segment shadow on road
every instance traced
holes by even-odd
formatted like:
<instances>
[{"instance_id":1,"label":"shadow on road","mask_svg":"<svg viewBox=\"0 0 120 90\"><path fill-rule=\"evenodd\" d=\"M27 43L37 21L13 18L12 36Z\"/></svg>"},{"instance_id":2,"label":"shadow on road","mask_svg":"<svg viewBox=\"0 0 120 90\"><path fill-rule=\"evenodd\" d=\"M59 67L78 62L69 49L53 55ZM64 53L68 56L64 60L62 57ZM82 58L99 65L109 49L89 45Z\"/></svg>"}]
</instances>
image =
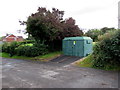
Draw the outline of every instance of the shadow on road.
<instances>
[{"instance_id":1,"label":"shadow on road","mask_svg":"<svg viewBox=\"0 0 120 90\"><path fill-rule=\"evenodd\" d=\"M69 64L74 62L82 58L83 57L72 56L62 55L58 57L51 60L50 61L50 62L54 62L62 64Z\"/></svg>"}]
</instances>

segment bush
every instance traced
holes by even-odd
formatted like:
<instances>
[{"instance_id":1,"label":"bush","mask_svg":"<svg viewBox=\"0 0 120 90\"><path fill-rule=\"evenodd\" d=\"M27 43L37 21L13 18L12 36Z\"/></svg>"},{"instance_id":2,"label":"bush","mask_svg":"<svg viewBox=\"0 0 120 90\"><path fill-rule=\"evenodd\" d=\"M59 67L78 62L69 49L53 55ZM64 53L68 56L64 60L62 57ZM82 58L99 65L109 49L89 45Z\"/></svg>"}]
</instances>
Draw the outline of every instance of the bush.
<instances>
[{"instance_id":1,"label":"bush","mask_svg":"<svg viewBox=\"0 0 120 90\"><path fill-rule=\"evenodd\" d=\"M35 42L36 41L30 40L25 40L27 41L17 42L4 42L1 47L2 47L2 52L10 53L8 52L10 52L10 48L16 48L21 45L26 45L24 44L28 45L26 44L31 44Z\"/></svg>"},{"instance_id":2,"label":"bush","mask_svg":"<svg viewBox=\"0 0 120 90\"><path fill-rule=\"evenodd\" d=\"M118 30L114 33L109 33L109 37L105 36L102 37L104 37L99 43L98 42L94 48L93 55L94 60L93 65L93 67L100 68L109 68L113 66L118 66L119 68L120 64L120 30Z\"/></svg>"},{"instance_id":3,"label":"bush","mask_svg":"<svg viewBox=\"0 0 120 90\"><path fill-rule=\"evenodd\" d=\"M16 48L16 53L18 56L22 56L33 57L41 55L48 53L48 51L46 47L48 47L46 45L42 44L36 45L36 44L32 46L25 46L27 45L23 46L18 46L20 47Z\"/></svg>"},{"instance_id":4,"label":"bush","mask_svg":"<svg viewBox=\"0 0 120 90\"><path fill-rule=\"evenodd\" d=\"M25 40L27 41L18 42L19 45L30 44L31 43L35 43L35 41L33 40Z\"/></svg>"},{"instance_id":5,"label":"bush","mask_svg":"<svg viewBox=\"0 0 120 90\"><path fill-rule=\"evenodd\" d=\"M106 38L111 38L116 32L116 30L112 30L102 35L99 35L98 37L98 41L101 41L105 39Z\"/></svg>"},{"instance_id":6,"label":"bush","mask_svg":"<svg viewBox=\"0 0 120 90\"><path fill-rule=\"evenodd\" d=\"M15 48L16 48L20 45L16 42L12 42L11 44L10 42L9 51L10 56L16 55L15 54Z\"/></svg>"},{"instance_id":7,"label":"bush","mask_svg":"<svg viewBox=\"0 0 120 90\"><path fill-rule=\"evenodd\" d=\"M8 47L8 43L5 42L2 46L2 52L4 52L8 53L9 51Z\"/></svg>"},{"instance_id":8,"label":"bush","mask_svg":"<svg viewBox=\"0 0 120 90\"><path fill-rule=\"evenodd\" d=\"M32 57L33 56L37 56L37 53L36 55L37 48L29 46L19 46L16 50L16 54L19 56L29 56L27 57L31 56Z\"/></svg>"},{"instance_id":9,"label":"bush","mask_svg":"<svg viewBox=\"0 0 120 90\"><path fill-rule=\"evenodd\" d=\"M16 48L20 45L16 42L13 42L9 43L5 42L2 46L2 52L5 52L10 54L10 56L16 55L15 54L15 48Z\"/></svg>"},{"instance_id":10,"label":"bush","mask_svg":"<svg viewBox=\"0 0 120 90\"><path fill-rule=\"evenodd\" d=\"M45 44L43 40L43 42L39 41L36 42L32 45L36 47L40 49L39 50L40 55L42 55L48 53L48 45Z\"/></svg>"},{"instance_id":11,"label":"bush","mask_svg":"<svg viewBox=\"0 0 120 90\"><path fill-rule=\"evenodd\" d=\"M42 55L48 53L48 49L47 48L48 46L43 43L39 42L36 42L35 44L35 41L33 45L30 43L34 41L30 41L28 42L18 42L4 43L2 46L2 52L5 52L10 54L10 56L12 56L16 54L16 55L21 56L25 56L32 57Z\"/></svg>"}]
</instances>

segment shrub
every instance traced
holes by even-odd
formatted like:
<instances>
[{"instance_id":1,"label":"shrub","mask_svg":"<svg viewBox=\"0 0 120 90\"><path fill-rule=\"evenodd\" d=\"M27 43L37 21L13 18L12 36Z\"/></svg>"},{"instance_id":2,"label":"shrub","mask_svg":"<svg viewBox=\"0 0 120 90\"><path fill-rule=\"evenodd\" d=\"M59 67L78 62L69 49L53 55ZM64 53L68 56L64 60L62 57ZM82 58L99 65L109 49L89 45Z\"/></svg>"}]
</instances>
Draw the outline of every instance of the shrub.
<instances>
[{"instance_id":1,"label":"shrub","mask_svg":"<svg viewBox=\"0 0 120 90\"><path fill-rule=\"evenodd\" d=\"M31 43L35 43L35 41L33 40L25 40L27 41L18 42L19 45L30 44Z\"/></svg>"},{"instance_id":2,"label":"shrub","mask_svg":"<svg viewBox=\"0 0 120 90\"><path fill-rule=\"evenodd\" d=\"M29 44L24 42L25 43L21 42L17 42L5 43L2 45L2 52L5 52L10 54L10 56L12 56L16 54L17 55L21 56L25 56L32 57L42 55L48 53L48 49L47 48L48 46L43 43L39 42L34 43L36 42L34 42L33 46L31 42L32 42L34 41L29 41Z\"/></svg>"},{"instance_id":3,"label":"shrub","mask_svg":"<svg viewBox=\"0 0 120 90\"><path fill-rule=\"evenodd\" d=\"M16 51L15 53L15 48L16 48L20 45L16 42L11 42L9 48L9 52L10 56L11 56L15 55Z\"/></svg>"},{"instance_id":4,"label":"shrub","mask_svg":"<svg viewBox=\"0 0 120 90\"><path fill-rule=\"evenodd\" d=\"M19 56L24 56L33 57L41 55L48 53L48 51L46 47L48 47L46 45L42 44L36 45L36 44L32 46L26 46L28 45L22 46L18 46L20 47L16 48L16 54Z\"/></svg>"},{"instance_id":5,"label":"shrub","mask_svg":"<svg viewBox=\"0 0 120 90\"><path fill-rule=\"evenodd\" d=\"M19 56L29 56L27 57L31 56L32 57L33 56L37 56L37 53L36 55L37 48L29 46L19 46L16 50L16 54Z\"/></svg>"},{"instance_id":6,"label":"shrub","mask_svg":"<svg viewBox=\"0 0 120 90\"><path fill-rule=\"evenodd\" d=\"M111 38L116 32L116 30L112 30L102 35L99 35L98 37L98 41L101 41L105 39L106 38Z\"/></svg>"},{"instance_id":7,"label":"shrub","mask_svg":"<svg viewBox=\"0 0 120 90\"><path fill-rule=\"evenodd\" d=\"M114 33L109 33L109 37L105 36L102 37L104 37L99 43L98 42L94 48L93 54L94 62L93 67L102 68L110 68L112 66L120 66L120 30L118 30Z\"/></svg>"},{"instance_id":8,"label":"shrub","mask_svg":"<svg viewBox=\"0 0 120 90\"><path fill-rule=\"evenodd\" d=\"M2 46L2 52L10 53L9 52L9 43L7 43L5 42Z\"/></svg>"},{"instance_id":9,"label":"shrub","mask_svg":"<svg viewBox=\"0 0 120 90\"><path fill-rule=\"evenodd\" d=\"M15 48L16 48L20 45L16 42L13 42L9 43L5 42L2 46L2 52L5 52L10 54L10 56L16 55L15 54Z\"/></svg>"}]
</instances>

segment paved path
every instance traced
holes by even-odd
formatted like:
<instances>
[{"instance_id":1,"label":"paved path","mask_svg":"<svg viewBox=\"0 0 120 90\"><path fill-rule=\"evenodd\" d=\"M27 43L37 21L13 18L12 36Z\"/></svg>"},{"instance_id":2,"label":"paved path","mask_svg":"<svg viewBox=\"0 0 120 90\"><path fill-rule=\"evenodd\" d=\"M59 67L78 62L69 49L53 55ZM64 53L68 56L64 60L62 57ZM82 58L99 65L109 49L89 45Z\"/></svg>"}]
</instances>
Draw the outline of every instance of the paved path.
<instances>
[{"instance_id":1,"label":"paved path","mask_svg":"<svg viewBox=\"0 0 120 90\"><path fill-rule=\"evenodd\" d=\"M5 88L117 88L118 86L118 76L117 72L106 71L93 69L89 68L81 68L74 66L71 65L67 63L66 64L62 64L55 62L47 62L49 63L41 62L37 63L39 62L33 63L35 62L29 62L24 60L10 59L2 58L2 87Z\"/></svg>"}]
</instances>

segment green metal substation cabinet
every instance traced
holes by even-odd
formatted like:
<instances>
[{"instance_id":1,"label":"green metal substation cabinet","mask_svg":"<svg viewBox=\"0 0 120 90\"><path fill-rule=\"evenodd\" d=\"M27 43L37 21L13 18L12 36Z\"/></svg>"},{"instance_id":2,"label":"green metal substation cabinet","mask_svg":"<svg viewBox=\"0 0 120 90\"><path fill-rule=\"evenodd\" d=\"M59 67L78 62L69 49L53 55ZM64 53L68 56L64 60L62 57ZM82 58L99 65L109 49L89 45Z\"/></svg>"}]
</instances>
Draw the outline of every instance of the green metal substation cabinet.
<instances>
[{"instance_id":1,"label":"green metal substation cabinet","mask_svg":"<svg viewBox=\"0 0 120 90\"><path fill-rule=\"evenodd\" d=\"M63 54L66 55L75 56L84 57L90 54L91 52L92 54L92 44L93 40L89 37L68 37L64 38L62 42L62 46Z\"/></svg>"}]
</instances>

